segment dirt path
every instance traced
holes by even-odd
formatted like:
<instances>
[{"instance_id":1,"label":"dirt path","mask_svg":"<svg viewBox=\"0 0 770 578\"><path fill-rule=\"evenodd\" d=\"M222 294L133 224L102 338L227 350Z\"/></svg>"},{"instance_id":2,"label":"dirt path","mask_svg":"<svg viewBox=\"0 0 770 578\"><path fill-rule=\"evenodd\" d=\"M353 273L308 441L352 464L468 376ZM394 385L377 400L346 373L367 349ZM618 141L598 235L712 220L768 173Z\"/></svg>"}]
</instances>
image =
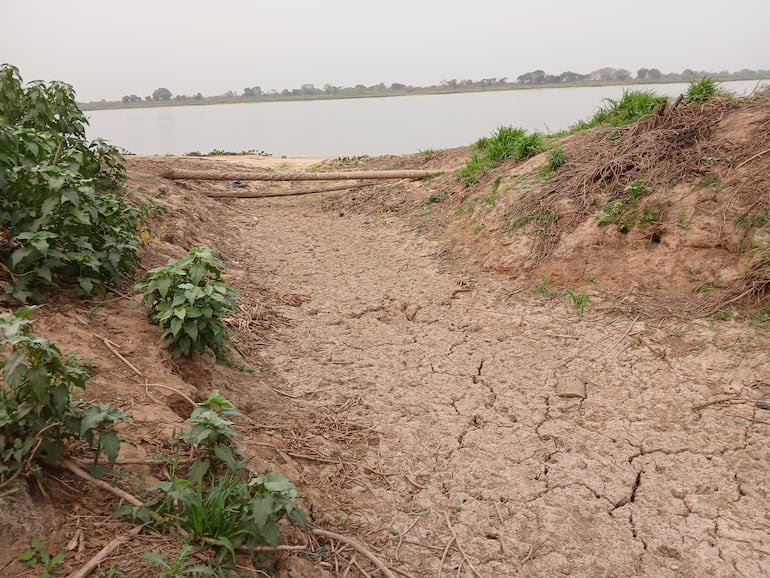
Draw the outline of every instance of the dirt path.
<instances>
[{"instance_id":1,"label":"dirt path","mask_svg":"<svg viewBox=\"0 0 770 578\"><path fill-rule=\"evenodd\" d=\"M770 525L767 482L770 459L770 413L754 407L754 400L770 398L766 350L747 336L745 327L723 323L713 330L705 323L655 322L608 312L610 307L593 298L582 321L565 299L542 300L531 289L513 294L503 280L489 275L463 273L466 264L442 260L432 242L417 237L396 218L324 212L319 197L238 202L235 238L269 276L258 281L287 292L310 295L309 302L282 310L290 321L262 354L300 406L334 426L337 436L320 433L303 439L317 455L336 456L351 464L326 464L295 460L304 481L317 485L326 498L324 522L370 543L392 565L415 576L477 576L762 576L770 572ZM692 407L729 397L733 402ZM448 547L454 531L457 546Z\"/></svg>"}]
</instances>

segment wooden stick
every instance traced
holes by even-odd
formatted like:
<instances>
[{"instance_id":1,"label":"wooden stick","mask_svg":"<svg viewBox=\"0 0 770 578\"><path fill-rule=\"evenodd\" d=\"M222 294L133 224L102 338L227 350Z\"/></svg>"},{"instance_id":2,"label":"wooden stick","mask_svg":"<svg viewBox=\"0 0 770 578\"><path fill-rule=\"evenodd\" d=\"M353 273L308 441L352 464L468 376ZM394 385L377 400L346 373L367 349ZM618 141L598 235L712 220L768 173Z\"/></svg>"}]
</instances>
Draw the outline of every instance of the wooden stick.
<instances>
[{"instance_id":1,"label":"wooden stick","mask_svg":"<svg viewBox=\"0 0 770 578\"><path fill-rule=\"evenodd\" d=\"M122 361L139 376L145 378L144 374L140 371L123 356L121 355L108 339L101 336L97 334L93 334L103 342L108 349Z\"/></svg>"},{"instance_id":2,"label":"wooden stick","mask_svg":"<svg viewBox=\"0 0 770 578\"><path fill-rule=\"evenodd\" d=\"M372 186L378 183L362 183L320 189L288 191L210 191L205 194L213 198L266 198L315 194L345 190L352 190L364 187Z\"/></svg>"},{"instance_id":3,"label":"wooden stick","mask_svg":"<svg viewBox=\"0 0 770 578\"><path fill-rule=\"evenodd\" d=\"M179 390L170 386L164 384L152 383L147 383L143 384L135 384L138 385L148 387L155 387L162 388L168 390L177 394L187 401L191 404L193 408L197 407L199 405L194 400Z\"/></svg>"},{"instance_id":4,"label":"wooden stick","mask_svg":"<svg viewBox=\"0 0 770 578\"><path fill-rule=\"evenodd\" d=\"M115 538L105 546L83 566L78 570L68 575L68 578L85 578L106 558L112 554L119 546L134 536L138 535L142 531L142 526L136 526L128 532Z\"/></svg>"},{"instance_id":5,"label":"wooden stick","mask_svg":"<svg viewBox=\"0 0 770 578\"><path fill-rule=\"evenodd\" d=\"M736 168L736 170L739 169L751 161L761 156L770 152L770 148L762 151L756 154L744 161L739 164Z\"/></svg>"},{"instance_id":6,"label":"wooden stick","mask_svg":"<svg viewBox=\"0 0 770 578\"><path fill-rule=\"evenodd\" d=\"M192 180L265 181L307 181L340 180L389 179L417 179L444 174L444 170L385 170L334 172L295 172L273 173L201 171L178 169L170 169L162 173L161 177L173 180Z\"/></svg>"},{"instance_id":7,"label":"wooden stick","mask_svg":"<svg viewBox=\"0 0 770 578\"><path fill-rule=\"evenodd\" d=\"M102 480L98 480L89 474L73 462L66 459L59 462L60 466L74 474L78 477L122 499L132 505L138 507L143 506L143 503L137 498L131 494ZM156 514L159 522L163 520Z\"/></svg>"},{"instance_id":8,"label":"wooden stick","mask_svg":"<svg viewBox=\"0 0 770 578\"><path fill-rule=\"evenodd\" d=\"M350 546L359 553L371 561L386 578L396 578L395 574L378 558L369 550L352 539L336 533L316 528L311 530L313 534L335 540L341 542Z\"/></svg>"}]
</instances>

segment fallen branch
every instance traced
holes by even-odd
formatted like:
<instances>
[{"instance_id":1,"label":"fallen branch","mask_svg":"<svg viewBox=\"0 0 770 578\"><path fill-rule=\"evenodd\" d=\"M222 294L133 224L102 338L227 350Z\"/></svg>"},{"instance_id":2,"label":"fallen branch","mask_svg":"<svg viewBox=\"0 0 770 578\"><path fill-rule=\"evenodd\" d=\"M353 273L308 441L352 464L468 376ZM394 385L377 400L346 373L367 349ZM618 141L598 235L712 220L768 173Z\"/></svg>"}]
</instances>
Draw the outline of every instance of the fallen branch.
<instances>
[{"instance_id":1,"label":"fallen branch","mask_svg":"<svg viewBox=\"0 0 770 578\"><path fill-rule=\"evenodd\" d=\"M396 575L376 556L369 550L352 539L336 533L320 529L312 529L311 532L316 535L324 537L338 541L348 545L372 562L386 578L396 578Z\"/></svg>"},{"instance_id":2,"label":"fallen branch","mask_svg":"<svg viewBox=\"0 0 770 578\"><path fill-rule=\"evenodd\" d=\"M83 566L79 570L68 575L68 578L85 578L105 559L109 556L122 544L134 536L138 535L144 526L136 526L128 532L115 538L105 546Z\"/></svg>"},{"instance_id":3,"label":"fallen branch","mask_svg":"<svg viewBox=\"0 0 770 578\"><path fill-rule=\"evenodd\" d=\"M444 174L444 170L383 170L336 172L293 172L275 173L201 171L178 169L169 169L160 175L164 178L172 180L208 180L247 181L311 181L334 180L396 179L417 179Z\"/></svg>"},{"instance_id":4,"label":"fallen branch","mask_svg":"<svg viewBox=\"0 0 770 578\"><path fill-rule=\"evenodd\" d=\"M320 189L287 191L210 191L205 194L213 198L266 198L315 194L345 190L352 190L364 187L372 186L378 183L359 183L361 184L339 186Z\"/></svg>"},{"instance_id":5,"label":"fallen branch","mask_svg":"<svg viewBox=\"0 0 770 578\"><path fill-rule=\"evenodd\" d=\"M146 377L137 368L122 355L119 352L110 340L95 333L94 336L100 339L109 350L129 367L135 373L142 378Z\"/></svg>"}]
</instances>

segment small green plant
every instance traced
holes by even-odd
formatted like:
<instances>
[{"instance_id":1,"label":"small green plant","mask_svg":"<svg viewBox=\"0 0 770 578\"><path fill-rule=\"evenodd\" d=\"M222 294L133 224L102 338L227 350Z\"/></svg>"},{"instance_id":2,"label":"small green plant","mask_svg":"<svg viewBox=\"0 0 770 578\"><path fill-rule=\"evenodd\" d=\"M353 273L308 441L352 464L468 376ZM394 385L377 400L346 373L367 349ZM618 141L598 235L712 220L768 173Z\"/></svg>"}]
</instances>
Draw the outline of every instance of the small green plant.
<instances>
[{"instance_id":1,"label":"small green plant","mask_svg":"<svg viewBox=\"0 0 770 578\"><path fill-rule=\"evenodd\" d=\"M443 192L433 193L427 198L426 204L438 203L442 201L448 197L451 193L448 191L441 191Z\"/></svg>"},{"instance_id":2,"label":"small green plant","mask_svg":"<svg viewBox=\"0 0 770 578\"><path fill-rule=\"evenodd\" d=\"M623 188L619 197L611 200L601 208L596 217L597 225L603 227L612 224L616 224L620 233L628 233L634 226L639 225L643 226L660 220L659 214L650 206L644 207L640 213L638 208L640 199L652 193L652 189L646 187L642 181L637 179L633 181Z\"/></svg>"},{"instance_id":3,"label":"small green plant","mask_svg":"<svg viewBox=\"0 0 770 578\"><path fill-rule=\"evenodd\" d=\"M28 319L36 307L23 307L14 312L0 314L0 347L8 352L1 364L2 374L0 385L0 487L25 471L39 472L39 462L56 463L63 455L70 439L83 439L97 449L95 461L103 452L112 465L117 457L121 440L111 426L115 421L127 421L127 414L106 404L96 403L88 405L75 399L72 390L85 388L88 372L73 356L63 356L58 348L46 339L30 332L32 321ZM100 473L98 467L93 473Z\"/></svg>"},{"instance_id":4,"label":"small green plant","mask_svg":"<svg viewBox=\"0 0 770 578\"><path fill-rule=\"evenodd\" d=\"M736 218L736 224L740 227L744 228L763 227L770 226L770 205L763 205L760 210L752 213L746 212L740 213Z\"/></svg>"},{"instance_id":5,"label":"small green plant","mask_svg":"<svg viewBox=\"0 0 770 578\"><path fill-rule=\"evenodd\" d=\"M585 292L581 293L577 293L567 288L566 287L565 292L570 298L574 306L579 317L583 317L585 308L589 301L589 295Z\"/></svg>"},{"instance_id":6,"label":"small green plant","mask_svg":"<svg viewBox=\"0 0 770 578\"><path fill-rule=\"evenodd\" d=\"M210 577L217 576L217 573L208 566L198 564L193 560L189 559L194 552L194 548L188 544L184 544L178 552L176 558L172 560L168 560L162 552L148 551L142 552L142 557L148 562L159 567L159 578L183 578L191 576Z\"/></svg>"},{"instance_id":7,"label":"small green plant","mask_svg":"<svg viewBox=\"0 0 770 578\"><path fill-rule=\"evenodd\" d=\"M553 212L532 212L524 215L520 217L511 219L502 229L502 232L512 232L520 229L533 222L537 224L535 231L537 234L541 234L545 232L550 224L555 222L559 216Z\"/></svg>"},{"instance_id":8,"label":"small green plant","mask_svg":"<svg viewBox=\"0 0 770 578\"><path fill-rule=\"evenodd\" d=\"M422 149L418 151L418 154L425 156L429 156L434 155L437 151L437 150L430 148L425 148L427 149Z\"/></svg>"},{"instance_id":9,"label":"small green plant","mask_svg":"<svg viewBox=\"0 0 770 578\"><path fill-rule=\"evenodd\" d=\"M190 430L182 433L181 439L195 446L203 446L207 452L206 458L196 460L191 470L195 470L194 478L200 478L208 472L214 458L219 459L233 474L241 468L237 460L242 456L234 441L238 435L232 427L234 423L226 418L242 415L218 390L214 390L209 396L207 400L197 405L188 420L193 425Z\"/></svg>"},{"instance_id":10,"label":"small green plant","mask_svg":"<svg viewBox=\"0 0 770 578\"><path fill-rule=\"evenodd\" d=\"M713 98L726 96L730 93L721 88L719 83L713 77L704 77L699 80L691 80L687 91L684 96L684 102L691 105L700 105Z\"/></svg>"},{"instance_id":11,"label":"small green plant","mask_svg":"<svg viewBox=\"0 0 770 578\"><path fill-rule=\"evenodd\" d=\"M135 285L135 290L145 292L141 303L148 308L150 318L163 328L161 342L164 347L171 347L173 357L191 357L210 348L218 357L222 354L225 336L225 331L220 317L235 310L235 291L221 279L222 262L216 258L209 247L194 247L181 259L169 262L166 266L151 270L143 281Z\"/></svg>"},{"instance_id":12,"label":"small green plant","mask_svg":"<svg viewBox=\"0 0 770 578\"><path fill-rule=\"evenodd\" d=\"M559 168L563 166L565 162L565 151L561 145L557 145L549 149L545 165L540 169L540 176L543 178L548 178Z\"/></svg>"},{"instance_id":13,"label":"small green plant","mask_svg":"<svg viewBox=\"0 0 770 578\"><path fill-rule=\"evenodd\" d=\"M687 221L687 213L683 210L678 213L677 218L677 227L687 231L690 227Z\"/></svg>"},{"instance_id":14,"label":"small green plant","mask_svg":"<svg viewBox=\"0 0 770 578\"><path fill-rule=\"evenodd\" d=\"M32 542L27 550L18 555L17 559L32 568L42 565L43 570L38 578L51 578L52 576L64 574L64 570L59 567L65 559L65 555L61 553L52 556L47 550L43 548L41 540L37 539Z\"/></svg>"},{"instance_id":15,"label":"small green plant","mask_svg":"<svg viewBox=\"0 0 770 578\"><path fill-rule=\"evenodd\" d=\"M547 273L543 273L542 279L540 283L536 284L535 289L542 297L547 298L551 297L553 291L548 287L549 280L549 276Z\"/></svg>"},{"instance_id":16,"label":"small green plant","mask_svg":"<svg viewBox=\"0 0 770 578\"><path fill-rule=\"evenodd\" d=\"M719 177L715 173L709 172L697 183L697 187L700 188L717 189L719 186Z\"/></svg>"}]
</instances>

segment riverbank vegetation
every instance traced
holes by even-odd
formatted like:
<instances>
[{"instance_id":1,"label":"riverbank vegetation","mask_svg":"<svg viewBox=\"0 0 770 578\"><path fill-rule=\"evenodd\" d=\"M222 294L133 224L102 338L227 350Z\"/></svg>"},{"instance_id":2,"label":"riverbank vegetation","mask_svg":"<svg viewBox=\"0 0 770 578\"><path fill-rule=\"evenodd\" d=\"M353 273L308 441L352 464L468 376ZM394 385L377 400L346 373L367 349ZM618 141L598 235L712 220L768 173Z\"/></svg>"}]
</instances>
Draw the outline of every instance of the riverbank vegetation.
<instances>
[{"instance_id":1,"label":"riverbank vegetation","mask_svg":"<svg viewBox=\"0 0 770 578\"><path fill-rule=\"evenodd\" d=\"M297 88L265 89L257 85L237 90L230 90L218 95L204 96L200 91L192 95L174 93L166 87L157 88L150 94L143 97L136 94L124 95L120 101L94 101L80 104L82 110L185 105L223 104L227 103L298 100L311 100L399 96L418 94L437 94L573 86L597 86L633 84L679 83L709 77L722 81L770 79L770 70L757 70L745 69L735 72L725 70L717 72L686 69L680 72L663 73L658 68L641 68L635 72L620 68L604 67L586 74L567 71L557 74L551 74L539 69L521 74L514 80L504 77L494 77L477 80L463 79L446 79L435 85L423 86L412 86L396 82L389 84L382 82L374 85L336 86L327 83L321 89L310 82Z\"/></svg>"}]
</instances>

